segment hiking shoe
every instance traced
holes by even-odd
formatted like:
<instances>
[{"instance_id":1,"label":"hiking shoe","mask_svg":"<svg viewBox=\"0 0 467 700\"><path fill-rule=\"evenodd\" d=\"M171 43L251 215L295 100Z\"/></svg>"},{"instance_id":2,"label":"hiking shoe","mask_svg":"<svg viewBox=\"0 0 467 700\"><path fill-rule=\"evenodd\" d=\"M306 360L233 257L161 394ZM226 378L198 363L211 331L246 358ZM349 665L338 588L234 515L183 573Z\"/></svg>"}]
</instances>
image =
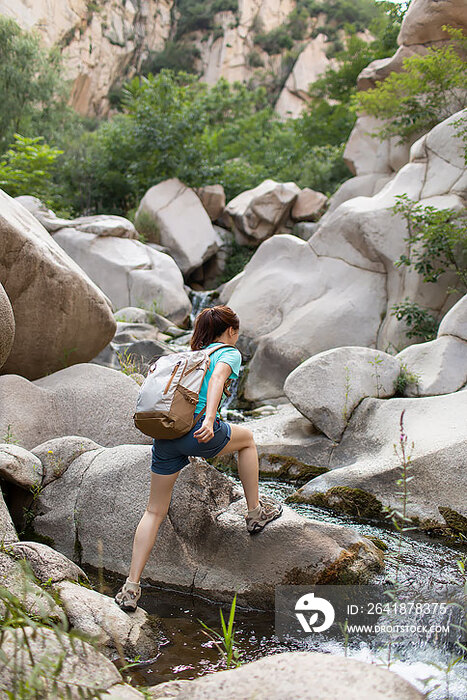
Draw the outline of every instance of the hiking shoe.
<instances>
[{"instance_id":1,"label":"hiking shoe","mask_svg":"<svg viewBox=\"0 0 467 700\"><path fill-rule=\"evenodd\" d=\"M282 513L283 509L282 505L269 496L263 496L259 498L260 510L259 515L253 517L246 515L246 521L247 529L251 535L258 533L264 528L266 524L279 517Z\"/></svg>"},{"instance_id":2,"label":"hiking shoe","mask_svg":"<svg viewBox=\"0 0 467 700\"><path fill-rule=\"evenodd\" d=\"M141 595L141 585L130 581L127 578L124 585L116 595L114 599L123 611L135 611L137 607L137 602Z\"/></svg>"}]
</instances>

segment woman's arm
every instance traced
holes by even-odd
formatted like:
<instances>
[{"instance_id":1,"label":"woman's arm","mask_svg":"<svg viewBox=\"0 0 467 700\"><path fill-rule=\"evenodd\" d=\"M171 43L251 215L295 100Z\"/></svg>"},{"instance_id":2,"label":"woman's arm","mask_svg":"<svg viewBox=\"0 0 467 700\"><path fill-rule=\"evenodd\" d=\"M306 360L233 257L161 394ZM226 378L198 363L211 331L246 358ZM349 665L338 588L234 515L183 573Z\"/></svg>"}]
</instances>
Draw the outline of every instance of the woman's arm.
<instances>
[{"instance_id":1,"label":"woman's arm","mask_svg":"<svg viewBox=\"0 0 467 700\"><path fill-rule=\"evenodd\" d=\"M208 442L214 435L213 426L218 406L221 399L224 385L231 373L233 369L226 363L219 360L216 364L208 384L206 409L204 419L202 425L193 435L199 442Z\"/></svg>"}]
</instances>

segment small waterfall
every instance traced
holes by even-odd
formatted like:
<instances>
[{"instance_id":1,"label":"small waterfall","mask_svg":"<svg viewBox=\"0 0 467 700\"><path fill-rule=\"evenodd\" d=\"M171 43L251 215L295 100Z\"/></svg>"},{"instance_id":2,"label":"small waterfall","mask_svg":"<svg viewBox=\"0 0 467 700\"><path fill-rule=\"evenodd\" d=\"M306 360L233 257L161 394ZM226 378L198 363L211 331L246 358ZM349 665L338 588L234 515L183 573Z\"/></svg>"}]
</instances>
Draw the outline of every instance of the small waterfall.
<instances>
[{"instance_id":1,"label":"small waterfall","mask_svg":"<svg viewBox=\"0 0 467 700\"><path fill-rule=\"evenodd\" d=\"M216 305L218 297L218 293L214 290L210 290L208 291L191 291L189 296L190 296L192 304L192 310L190 316L191 325L193 326L196 317L202 310Z\"/></svg>"}]
</instances>

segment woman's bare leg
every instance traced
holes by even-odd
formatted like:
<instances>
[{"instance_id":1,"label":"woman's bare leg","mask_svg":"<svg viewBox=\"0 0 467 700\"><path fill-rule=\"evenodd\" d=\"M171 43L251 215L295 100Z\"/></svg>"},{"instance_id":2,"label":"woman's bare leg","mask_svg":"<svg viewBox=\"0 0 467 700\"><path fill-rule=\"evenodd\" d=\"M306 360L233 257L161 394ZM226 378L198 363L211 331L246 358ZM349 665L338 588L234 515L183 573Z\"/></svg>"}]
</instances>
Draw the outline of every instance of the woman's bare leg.
<instances>
[{"instance_id":1,"label":"woman's bare leg","mask_svg":"<svg viewBox=\"0 0 467 700\"><path fill-rule=\"evenodd\" d=\"M236 425L231 425L231 437L229 442L217 456L238 451L238 474L243 486L248 510L250 511L255 509L259 502L258 484L259 472L258 458L257 451L252 432L247 428Z\"/></svg>"},{"instance_id":2,"label":"woman's bare leg","mask_svg":"<svg viewBox=\"0 0 467 700\"><path fill-rule=\"evenodd\" d=\"M150 493L147 507L139 523L135 532L130 570L128 578L132 582L139 583L141 575L155 543L159 527L166 515L170 504L173 487L180 472L174 474L166 475L151 473L151 480Z\"/></svg>"}]
</instances>

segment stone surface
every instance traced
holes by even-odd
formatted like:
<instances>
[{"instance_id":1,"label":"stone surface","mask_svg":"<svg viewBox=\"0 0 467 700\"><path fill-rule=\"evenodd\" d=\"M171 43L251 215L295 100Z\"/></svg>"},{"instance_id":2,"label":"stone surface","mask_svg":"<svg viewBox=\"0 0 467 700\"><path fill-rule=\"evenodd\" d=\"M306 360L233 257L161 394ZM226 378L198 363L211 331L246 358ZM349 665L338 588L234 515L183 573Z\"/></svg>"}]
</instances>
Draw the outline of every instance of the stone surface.
<instances>
[{"instance_id":1,"label":"stone surface","mask_svg":"<svg viewBox=\"0 0 467 700\"><path fill-rule=\"evenodd\" d=\"M219 184L209 185L196 189L196 193L200 199L202 204L212 221L216 221L222 214L225 208L226 200L223 186Z\"/></svg>"},{"instance_id":2,"label":"stone surface","mask_svg":"<svg viewBox=\"0 0 467 700\"><path fill-rule=\"evenodd\" d=\"M6 505L3 496L0 489L0 541L5 543L14 542L18 540L17 534L8 509Z\"/></svg>"},{"instance_id":3,"label":"stone surface","mask_svg":"<svg viewBox=\"0 0 467 700\"><path fill-rule=\"evenodd\" d=\"M339 581L344 577L357 581L366 580L381 564L380 554L372 544L349 529L306 519L285 505L283 515L273 523L253 542L245 526L246 503L237 487L224 475L201 460L193 460L191 464L182 469L175 484L168 515L162 522L156 543L145 570L145 577L157 585L169 585L182 590L191 590L221 600L230 600L233 591L238 590L238 604L249 604L268 609L274 605L274 586L280 583ZM53 538L55 547L69 557L74 557L77 541L82 562L127 575L134 530L146 506L149 489L150 446L122 445L95 453L85 453L75 460L60 479L53 482L43 490L37 502L36 530ZM99 539L103 541L101 553L96 537L95 522L99 522Z\"/></svg>"},{"instance_id":4,"label":"stone surface","mask_svg":"<svg viewBox=\"0 0 467 700\"><path fill-rule=\"evenodd\" d=\"M422 45L414 45L412 46L400 46L393 56L372 61L369 65L362 70L357 79L357 90L364 90L375 87L377 81L382 81L392 72L401 72L403 69L403 60L417 54L422 55L428 50Z\"/></svg>"},{"instance_id":5,"label":"stone surface","mask_svg":"<svg viewBox=\"0 0 467 700\"><path fill-rule=\"evenodd\" d=\"M255 188L243 192L228 203L226 211L232 218L235 226L238 231L249 239L251 243L258 243L268 238L278 231L287 218L300 190L294 182L281 183L268 179Z\"/></svg>"},{"instance_id":6,"label":"stone surface","mask_svg":"<svg viewBox=\"0 0 467 700\"><path fill-rule=\"evenodd\" d=\"M23 195L15 198L18 202L34 215L44 227L48 231L53 233L62 228L73 228L82 232L95 234L99 236L111 236L134 239L138 238L138 234L133 224L127 219L121 216L109 215L104 215L84 216L69 220L57 217L54 212L46 207L41 200L35 197L27 195Z\"/></svg>"},{"instance_id":7,"label":"stone surface","mask_svg":"<svg viewBox=\"0 0 467 700\"><path fill-rule=\"evenodd\" d=\"M49 582L53 583L62 581L65 579L75 581L81 580L86 581L87 577L80 567L69 559L59 552L44 544L37 542L20 541L11 544L9 548L10 555L17 559L25 559L30 565L35 577L43 583Z\"/></svg>"},{"instance_id":8,"label":"stone surface","mask_svg":"<svg viewBox=\"0 0 467 700\"><path fill-rule=\"evenodd\" d=\"M158 309L176 323L183 323L190 312L191 305L183 286L183 278L174 260L168 255L138 241L111 237L100 237L94 234L82 232L68 228L57 231L53 239L73 258L110 298L115 309L127 306L150 306L155 302Z\"/></svg>"},{"instance_id":9,"label":"stone surface","mask_svg":"<svg viewBox=\"0 0 467 700\"><path fill-rule=\"evenodd\" d=\"M113 658L116 652L132 658L138 655L144 660L155 657L159 649L159 639L148 623L148 614L139 607L130 615L119 608L115 603L113 599L96 591L69 581L63 581L53 586L59 596L69 621L73 628L98 639L102 652Z\"/></svg>"},{"instance_id":10,"label":"stone surface","mask_svg":"<svg viewBox=\"0 0 467 700\"><path fill-rule=\"evenodd\" d=\"M53 438L33 447L31 452L40 459L43 468L43 472L42 486L46 486L52 481L60 477L66 470L74 459L84 452L100 449L103 447L92 440L85 437L71 435L67 435L63 437Z\"/></svg>"},{"instance_id":11,"label":"stone surface","mask_svg":"<svg viewBox=\"0 0 467 700\"><path fill-rule=\"evenodd\" d=\"M169 35L172 23L171 16L172 0L142 0L138 2L115 3L111 0L101 0L94 5L84 0L36 0L32 3L28 0L0 0L1 13L13 18L25 29L37 29L46 46L59 45L63 56L66 77L72 81L70 102L78 112L91 116L106 116L110 107L108 97L109 87L119 83L124 74L129 78L140 71L141 65L149 51L160 51Z\"/></svg>"},{"instance_id":12,"label":"stone surface","mask_svg":"<svg viewBox=\"0 0 467 700\"><path fill-rule=\"evenodd\" d=\"M391 179L391 175L387 174L375 174L371 173L364 175L356 176L345 181L332 196L329 201L327 210L321 219L320 224L322 225L330 214L333 211L341 204L346 201L360 196L371 197L380 191L387 182Z\"/></svg>"},{"instance_id":13,"label":"stone surface","mask_svg":"<svg viewBox=\"0 0 467 700\"><path fill-rule=\"evenodd\" d=\"M314 221L323 211L326 206L328 199L323 193L315 191L309 188L304 188L298 195L292 208L291 213L292 219L296 221Z\"/></svg>"},{"instance_id":14,"label":"stone surface","mask_svg":"<svg viewBox=\"0 0 467 700\"><path fill-rule=\"evenodd\" d=\"M353 411L362 399L369 397L387 398L395 394L395 383L400 373L400 362L392 356L381 351L360 347L339 347L315 355L301 364L287 377L284 387L286 395L296 408L330 439L339 441Z\"/></svg>"},{"instance_id":15,"label":"stone surface","mask_svg":"<svg viewBox=\"0 0 467 700\"><path fill-rule=\"evenodd\" d=\"M61 368L68 363L86 362L96 355L113 337L116 326L112 314L109 300L28 211L5 193L0 190L0 280L11 302L16 324L14 341L7 359L0 371L4 374L18 373L29 379L35 379Z\"/></svg>"},{"instance_id":16,"label":"stone surface","mask_svg":"<svg viewBox=\"0 0 467 700\"><path fill-rule=\"evenodd\" d=\"M435 159L442 156L452 168L458 168L463 152L459 139L454 136L453 125L460 117L459 112L437 126L424 140L414 144L410 161L372 197L359 196L345 201L323 217L317 230L307 242L290 235L277 235L261 244L245 268L230 294L222 293L222 300L235 310L241 321L240 347L251 360L243 395L254 402L283 396L283 383L292 370L309 357L325 350L341 346L364 346L394 353L412 343L406 333L408 327L391 314L391 307L408 297L431 312L437 318L443 317L456 302L460 295L447 293L456 280L453 274L447 274L434 285L427 285L415 270L395 267L394 263L406 250L407 228L402 218L391 213L397 195L405 194L424 205L462 210L467 184L462 190L459 179L445 194L446 184L436 177ZM428 187L437 194L421 199Z\"/></svg>"},{"instance_id":17,"label":"stone surface","mask_svg":"<svg viewBox=\"0 0 467 700\"><path fill-rule=\"evenodd\" d=\"M103 691L122 681L121 676L112 662L86 642L73 642L64 635L54 632L54 630L42 627L36 631L26 626L23 633L27 636L28 644L19 645L15 643L14 632L7 630L2 640L2 650L8 659L17 647L17 661L26 676L32 670L31 666L44 668L44 671L50 669L51 659L56 663L63 659L63 665L58 675L59 691L65 697L67 682L70 689L69 697L73 700L83 696L83 691ZM14 666L0 661L0 671L3 687L11 692L15 688ZM54 680L45 673L41 677L45 697L56 697L57 687L54 687Z\"/></svg>"},{"instance_id":18,"label":"stone surface","mask_svg":"<svg viewBox=\"0 0 467 700\"><path fill-rule=\"evenodd\" d=\"M0 284L0 368L6 361L13 345L15 332L15 321L13 311L10 302L2 284Z\"/></svg>"},{"instance_id":19,"label":"stone surface","mask_svg":"<svg viewBox=\"0 0 467 700\"><path fill-rule=\"evenodd\" d=\"M438 338L445 335L453 335L463 340L467 341L467 295L464 295L450 310L443 318L438 329Z\"/></svg>"},{"instance_id":20,"label":"stone surface","mask_svg":"<svg viewBox=\"0 0 467 700\"><path fill-rule=\"evenodd\" d=\"M208 214L193 190L176 178L172 178L150 188L142 198L135 217L136 227L140 230L144 230L148 240L166 246L184 275L189 275L217 252L219 243Z\"/></svg>"},{"instance_id":21,"label":"stone surface","mask_svg":"<svg viewBox=\"0 0 467 700\"><path fill-rule=\"evenodd\" d=\"M467 7L464 0L413 0L404 18L398 38L398 43L402 45L425 44L431 42L449 39L449 35L441 29L443 25L449 25L460 28L467 28Z\"/></svg>"},{"instance_id":22,"label":"stone surface","mask_svg":"<svg viewBox=\"0 0 467 700\"><path fill-rule=\"evenodd\" d=\"M130 307L124 307L114 312L114 316L117 323L121 322L128 323L148 323L150 314L147 310L142 308L129 306Z\"/></svg>"},{"instance_id":23,"label":"stone surface","mask_svg":"<svg viewBox=\"0 0 467 700\"><path fill-rule=\"evenodd\" d=\"M430 396L450 393L459 390L467 381L467 342L456 337L444 335L432 341L409 346L397 355L398 360L408 367L409 371L418 375L417 384L408 384L404 392L404 396Z\"/></svg>"},{"instance_id":24,"label":"stone surface","mask_svg":"<svg viewBox=\"0 0 467 700\"><path fill-rule=\"evenodd\" d=\"M150 439L135 428L132 417L139 389L138 384L122 373L90 363L83 363L61 370L34 382L15 375L0 376L0 434L6 434L9 424L16 440L26 449L31 449L43 442L52 438L78 434L84 438L89 438L102 445L130 443L148 443Z\"/></svg>"},{"instance_id":25,"label":"stone surface","mask_svg":"<svg viewBox=\"0 0 467 700\"><path fill-rule=\"evenodd\" d=\"M42 480L43 468L40 460L35 455L18 445L10 443L0 444L0 481L2 479L15 484L24 489L28 490L35 485L40 484Z\"/></svg>"},{"instance_id":26,"label":"stone surface","mask_svg":"<svg viewBox=\"0 0 467 700\"><path fill-rule=\"evenodd\" d=\"M302 700L336 700L344 696L348 700L361 700L365 698L373 700L423 700L424 695L397 674L373 664L368 664L361 661L332 654L306 651L294 651L275 654L244 664L236 669L208 674L180 686L180 681L169 682L155 688L152 692L152 698L172 698L176 700L217 700L222 697L226 700L281 700L295 698Z\"/></svg>"},{"instance_id":27,"label":"stone surface","mask_svg":"<svg viewBox=\"0 0 467 700\"><path fill-rule=\"evenodd\" d=\"M401 413L405 410L403 422L408 441L407 451L411 456L409 475L413 477L408 485L407 515L422 520L445 524L439 508L449 508L467 518L466 490L467 486L467 473L465 467L467 456L467 430L465 418L467 414L467 391L459 392L439 396L418 398L364 399L354 412L342 440L333 452L330 462L331 471L317 477L296 492L293 499L323 504L323 496L330 506L338 510L342 509L341 501L346 501L347 492L331 491L335 486L361 490L375 497L381 504L400 510L401 502L396 481L401 478L400 457L394 453L394 444L400 449L399 441ZM385 519L385 513L380 513L381 519Z\"/></svg>"}]
</instances>

